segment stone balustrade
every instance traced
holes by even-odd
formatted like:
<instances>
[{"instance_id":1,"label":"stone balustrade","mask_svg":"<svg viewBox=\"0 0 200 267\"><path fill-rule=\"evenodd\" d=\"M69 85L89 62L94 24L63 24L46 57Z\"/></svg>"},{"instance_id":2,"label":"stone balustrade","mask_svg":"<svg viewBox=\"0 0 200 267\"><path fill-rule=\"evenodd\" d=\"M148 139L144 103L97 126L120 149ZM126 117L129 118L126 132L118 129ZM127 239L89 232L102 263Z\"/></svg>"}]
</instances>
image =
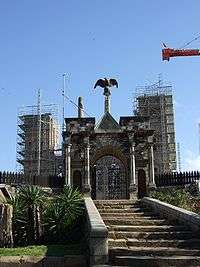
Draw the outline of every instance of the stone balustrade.
<instances>
[{"instance_id":1,"label":"stone balustrade","mask_svg":"<svg viewBox=\"0 0 200 267\"><path fill-rule=\"evenodd\" d=\"M154 212L170 220L176 220L180 222L182 224L188 225L192 230L196 231L200 231L200 215L199 215L195 213L172 205L152 198L146 197L144 197L141 201L142 205L152 208Z\"/></svg>"},{"instance_id":2,"label":"stone balustrade","mask_svg":"<svg viewBox=\"0 0 200 267\"><path fill-rule=\"evenodd\" d=\"M89 244L90 262L90 266L107 263L108 259L108 231L96 207L93 201L90 197L85 197L84 202L85 202L86 214L87 222L88 240Z\"/></svg>"}]
</instances>

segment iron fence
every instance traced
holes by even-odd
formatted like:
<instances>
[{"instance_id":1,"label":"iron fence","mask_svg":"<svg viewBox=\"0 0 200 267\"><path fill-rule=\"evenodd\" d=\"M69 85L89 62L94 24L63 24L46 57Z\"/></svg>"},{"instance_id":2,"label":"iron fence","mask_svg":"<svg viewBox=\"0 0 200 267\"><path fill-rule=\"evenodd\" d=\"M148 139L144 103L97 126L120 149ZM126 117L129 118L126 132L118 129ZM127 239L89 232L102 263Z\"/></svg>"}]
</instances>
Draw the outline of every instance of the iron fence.
<instances>
[{"instance_id":1,"label":"iron fence","mask_svg":"<svg viewBox=\"0 0 200 267\"><path fill-rule=\"evenodd\" d=\"M64 186L64 177L60 176L50 175L52 176L34 176L24 175L23 173L11 172L7 172L3 171L5 172L0 172L0 183L3 184L14 185L12 186L19 185L37 185L43 187L61 188L62 187Z\"/></svg>"},{"instance_id":2,"label":"iron fence","mask_svg":"<svg viewBox=\"0 0 200 267\"><path fill-rule=\"evenodd\" d=\"M165 173L155 176L155 182L157 187L166 186L183 186L189 184L190 184L196 181L200 181L200 172L198 171L192 171L190 172L179 172L169 173Z\"/></svg>"}]
</instances>

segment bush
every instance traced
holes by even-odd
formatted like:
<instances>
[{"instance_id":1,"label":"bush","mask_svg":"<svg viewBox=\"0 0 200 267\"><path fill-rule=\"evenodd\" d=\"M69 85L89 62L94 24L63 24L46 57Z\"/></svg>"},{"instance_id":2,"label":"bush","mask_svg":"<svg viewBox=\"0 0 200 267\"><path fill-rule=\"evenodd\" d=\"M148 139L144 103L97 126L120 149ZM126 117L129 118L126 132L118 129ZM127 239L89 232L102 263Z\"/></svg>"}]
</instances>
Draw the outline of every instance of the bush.
<instances>
[{"instance_id":1,"label":"bush","mask_svg":"<svg viewBox=\"0 0 200 267\"><path fill-rule=\"evenodd\" d=\"M159 191L155 191L151 193L151 197L155 198L159 200L170 204L176 206L192 211L198 213L200 213L200 198L198 197L194 197L188 192L190 191L183 189L167 188Z\"/></svg>"},{"instance_id":2,"label":"bush","mask_svg":"<svg viewBox=\"0 0 200 267\"><path fill-rule=\"evenodd\" d=\"M69 187L64 187L62 194L54 198L45 197L44 191L39 186L26 186L19 189L15 196L7 202L13 206L13 237L15 246L21 246L42 243L45 241L52 243L63 243L71 239L74 235L79 238L81 237L80 222L82 220L83 208L83 196L76 188L75 190Z\"/></svg>"},{"instance_id":3,"label":"bush","mask_svg":"<svg viewBox=\"0 0 200 267\"><path fill-rule=\"evenodd\" d=\"M80 220L83 213L83 196L77 189L73 189L67 186L63 188L63 193L54 200L50 202L43 214L44 235L45 241L52 243L53 242L60 243L64 243L70 239L72 233L77 232L77 226L80 231L79 224Z\"/></svg>"},{"instance_id":4,"label":"bush","mask_svg":"<svg viewBox=\"0 0 200 267\"><path fill-rule=\"evenodd\" d=\"M16 194L7 202L13 206L13 237L15 245L22 245L33 244L40 241L41 233L41 228L40 211L42 210L42 206L44 202L44 192L41 188L37 186L30 185L26 186L20 188Z\"/></svg>"}]
</instances>

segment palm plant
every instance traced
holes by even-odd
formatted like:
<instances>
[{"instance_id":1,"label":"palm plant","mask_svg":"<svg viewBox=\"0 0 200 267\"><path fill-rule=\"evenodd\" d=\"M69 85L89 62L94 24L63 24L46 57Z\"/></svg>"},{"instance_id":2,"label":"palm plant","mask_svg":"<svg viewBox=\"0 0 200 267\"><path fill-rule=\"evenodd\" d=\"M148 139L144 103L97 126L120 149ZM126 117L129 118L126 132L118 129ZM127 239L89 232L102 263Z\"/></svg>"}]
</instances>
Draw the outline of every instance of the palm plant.
<instances>
[{"instance_id":1,"label":"palm plant","mask_svg":"<svg viewBox=\"0 0 200 267\"><path fill-rule=\"evenodd\" d=\"M43 215L45 229L45 233L48 238L48 239L53 240L62 241L67 239L67 235L72 227L72 226L76 224L76 222L83 212L83 195L76 189L67 186L63 188L63 193L54 200L54 202L49 205L46 209Z\"/></svg>"},{"instance_id":2,"label":"palm plant","mask_svg":"<svg viewBox=\"0 0 200 267\"><path fill-rule=\"evenodd\" d=\"M23 206L27 211L27 230L28 242L29 244L34 243L41 237L41 226L40 213L40 209L43 204L45 199L44 194L44 192L40 187L32 185L22 187L19 192L19 196L20 200L21 201Z\"/></svg>"},{"instance_id":3,"label":"palm plant","mask_svg":"<svg viewBox=\"0 0 200 267\"><path fill-rule=\"evenodd\" d=\"M69 224L81 215L83 211L83 196L77 188L75 189L71 188L73 187L65 186L63 190L63 193L59 196L57 200L60 206L64 208L63 209L65 212L65 219L68 223Z\"/></svg>"},{"instance_id":4,"label":"palm plant","mask_svg":"<svg viewBox=\"0 0 200 267\"><path fill-rule=\"evenodd\" d=\"M26 214L26 210L25 210L22 202L18 194L11 196L11 198L9 199L7 199L7 203L11 205L12 205L13 209L12 224L13 240L15 245L19 245L27 243L26 242L27 235L26 234L26 227L27 223Z\"/></svg>"}]
</instances>

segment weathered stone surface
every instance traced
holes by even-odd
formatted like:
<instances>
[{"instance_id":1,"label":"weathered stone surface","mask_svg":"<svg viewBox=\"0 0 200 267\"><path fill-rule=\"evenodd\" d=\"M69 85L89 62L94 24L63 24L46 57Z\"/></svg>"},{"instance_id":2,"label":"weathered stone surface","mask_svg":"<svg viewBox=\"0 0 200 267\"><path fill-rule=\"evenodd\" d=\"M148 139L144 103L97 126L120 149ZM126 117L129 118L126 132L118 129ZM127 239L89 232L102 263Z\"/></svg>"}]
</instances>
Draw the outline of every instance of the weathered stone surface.
<instances>
[{"instance_id":1,"label":"weathered stone surface","mask_svg":"<svg viewBox=\"0 0 200 267\"><path fill-rule=\"evenodd\" d=\"M148 138L153 136L154 131L149 129L148 119L140 116L121 117L119 123L115 120L109 112L105 112L101 120L97 124L94 117L82 118L66 118L66 131L63 132L63 150L65 150L65 162L71 163L68 167L66 163L65 171L66 177L70 176L70 179L66 179L66 182L75 187L79 187L86 196L91 196L98 199L121 199L126 198L137 199L138 187L142 196L146 195L146 189L150 182L151 172L149 166L151 163L149 154L150 144L153 142ZM139 178L139 171L144 170L144 181L142 185L138 185ZM119 172L118 179L112 178L109 169L112 167L115 171L115 176L117 176L116 169ZM105 157L112 157L112 159L120 162L120 164L110 164ZM89 149L89 153L85 153L86 141ZM106 170L104 174L100 178L100 173L102 169ZM70 153L66 151L70 143ZM103 158L107 164L107 168L104 169L105 164ZM76 176L77 171L79 171L79 177ZM101 184L110 185L102 187ZM90 185L89 189L87 191L87 185ZM130 150L135 152L131 155Z\"/></svg>"},{"instance_id":2,"label":"weathered stone surface","mask_svg":"<svg viewBox=\"0 0 200 267\"><path fill-rule=\"evenodd\" d=\"M178 224L174 219L172 224L168 220L164 220L154 213L153 217L147 217L146 214L150 212L151 205L142 206L140 203L144 201L134 203L127 203L119 200L117 201L101 201L95 202L101 213L109 232L109 263L115 266L139 266L166 267L185 266L189 267L200 266L200 239L198 239L197 233L193 231L186 225L182 224ZM124 211L127 217L122 215L123 213L123 206L127 208ZM135 217L136 213L141 215L139 217ZM117 205L121 207L117 210ZM128 212L129 209L132 212Z\"/></svg>"},{"instance_id":3,"label":"weathered stone surface","mask_svg":"<svg viewBox=\"0 0 200 267\"><path fill-rule=\"evenodd\" d=\"M151 207L154 211L155 212L159 214L160 216L164 217L169 218L172 220L178 220L179 222L189 226L194 230L196 231L200 231L200 215L197 214L193 212L174 206L167 203L165 203L156 199L144 197L141 201L141 203L145 206Z\"/></svg>"},{"instance_id":4,"label":"weathered stone surface","mask_svg":"<svg viewBox=\"0 0 200 267\"><path fill-rule=\"evenodd\" d=\"M7 204L0 204L0 246L3 247L12 247L13 245L12 227L12 223L13 209L11 205Z\"/></svg>"},{"instance_id":5,"label":"weathered stone surface","mask_svg":"<svg viewBox=\"0 0 200 267\"><path fill-rule=\"evenodd\" d=\"M108 231L98 211L91 198L87 197L84 199L85 203L87 220L89 244L90 261L90 265L95 264L105 264L108 260Z\"/></svg>"}]
</instances>

